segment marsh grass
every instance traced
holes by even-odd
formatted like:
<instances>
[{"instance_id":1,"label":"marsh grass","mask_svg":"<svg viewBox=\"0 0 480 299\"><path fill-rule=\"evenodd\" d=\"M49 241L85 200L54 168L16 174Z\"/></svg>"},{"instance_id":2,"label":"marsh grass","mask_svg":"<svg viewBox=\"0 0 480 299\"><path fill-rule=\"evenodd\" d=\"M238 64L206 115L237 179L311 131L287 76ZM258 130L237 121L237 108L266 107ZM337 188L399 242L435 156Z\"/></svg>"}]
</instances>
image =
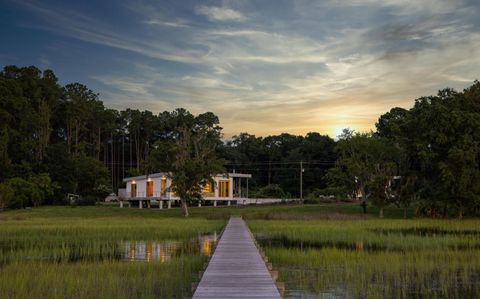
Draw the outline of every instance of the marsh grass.
<instances>
[{"instance_id":1,"label":"marsh grass","mask_svg":"<svg viewBox=\"0 0 480 299\"><path fill-rule=\"evenodd\" d=\"M480 239L478 235L480 228L480 220L453 221L441 220L375 220L357 221L275 221L253 220L248 222L275 268L279 270L279 279L286 283L287 295L300 298L309 293L318 296L341 298L476 298L480 296Z\"/></svg>"},{"instance_id":2,"label":"marsh grass","mask_svg":"<svg viewBox=\"0 0 480 299\"><path fill-rule=\"evenodd\" d=\"M153 262L126 262L121 259L124 242L139 241L185 241L213 231L219 232L231 215L246 218L252 231L258 236L263 248L289 290L300 290L297 297L310 293L320 297L359 298L472 298L480 296L479 287L480 259L479 220L425 220L375 219L376 209L369 209L369 214L362 216L359 204L331 204L327 205L277 205L257 207L192 208L190 219L183 219L180 209L163 210L153 209L122 209L110 206L80 207L46 207L0 213L0 298L183 298L191 295L190 284L196 280L207 258L187 250L172 257L167 263ZM402 209L390 208L386 210L386 217L402 218Z\"/></svg>"},{"instance_id":3,"label":"marsh grass","mask_svg":"<svg viewBox=\"0 0 480 299\"><path fill-rule=\"evenodd\" d=\"M121 262L111 261L67 263L23 262L15 262L3 267L0 272L0 298L183 298L191 294L192 273L196 273L202 266L204 260L199 256L184 256L163 264L157 263Z\"/></svg>"},{"instance_id":4,"label":"marsh grass","mask_svg":"<svg viewBox=\"0 0 480 299\"><path fill-rule=\"evenodd\" d=\"M146 211L142 213L132 209L121 209L109 207L80 207L76 208L62 207L49 207L45 208L2 213L2 220L0 224L0 298L183 298L191 294L191 283L195 281L207 258L196 253L188 246L182 247L182 251L171 258L167 263L153 262L127 262L122 260L125 241L186 241L204 234L222 230L225 220L208 220L201 217L186 219L155 211Z\"/></svg>"}]
</instances>

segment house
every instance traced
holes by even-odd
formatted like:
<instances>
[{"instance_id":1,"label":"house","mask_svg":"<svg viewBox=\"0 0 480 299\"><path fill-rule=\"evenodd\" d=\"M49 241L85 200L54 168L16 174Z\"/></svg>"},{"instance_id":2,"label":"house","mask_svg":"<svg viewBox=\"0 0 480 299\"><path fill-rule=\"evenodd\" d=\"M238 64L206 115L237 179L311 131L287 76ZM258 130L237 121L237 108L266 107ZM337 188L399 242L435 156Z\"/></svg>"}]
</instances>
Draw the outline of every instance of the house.
<instances>
[{"instance_id":1,"label":"house","mask_svg":"<svg viewBox=\"0 0 480 299\"><path fill-rule=\"evenodd\" d=\"M150 207L152 203L158 204L161 210L166 202L168 209L173 204L179 203L180 199L173 191L172 185L172 181L168 173L161 172L146 175L124 178L122 182L126 183L126 188L119 190L120 204L121 208L125 203L138 205L141 209L146 203L146 207ZM225 202L229 205L243 202L248 198L248 181L252 174L232 173L220 174L213 177L214 184L209 182L202 186L203 190L203 200L207 202L211 201L215 207L220 202ZM246 187L246 192L242 195L242 187Z\"/></svg>"}]
</instances>

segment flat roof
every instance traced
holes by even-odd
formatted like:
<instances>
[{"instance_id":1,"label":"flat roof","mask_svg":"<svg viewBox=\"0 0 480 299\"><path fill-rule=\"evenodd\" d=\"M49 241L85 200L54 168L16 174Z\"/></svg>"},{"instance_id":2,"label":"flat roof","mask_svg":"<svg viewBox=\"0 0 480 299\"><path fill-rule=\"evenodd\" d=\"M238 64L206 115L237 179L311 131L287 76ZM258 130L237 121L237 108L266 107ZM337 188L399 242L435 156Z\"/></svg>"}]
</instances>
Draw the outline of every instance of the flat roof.
<instances>
[{"instance_id":1,"label":"flat roof","mask_svg":"<svg viewBox=\"0 0 480 299\"><path fill-rule=\"evenodd\" d=\"M127 177L123 179L123 182L127 182L135 180L144 180L148 178L148 177L153 178L168 176L170 174L166 172L160 172L158 173L154 173L147 175L149 176L145 175L131 177ZM252 174L236 173L229 173L225 174L221 174L215 176L242 178L252 178Z\"/></svg>"}]
</instances>

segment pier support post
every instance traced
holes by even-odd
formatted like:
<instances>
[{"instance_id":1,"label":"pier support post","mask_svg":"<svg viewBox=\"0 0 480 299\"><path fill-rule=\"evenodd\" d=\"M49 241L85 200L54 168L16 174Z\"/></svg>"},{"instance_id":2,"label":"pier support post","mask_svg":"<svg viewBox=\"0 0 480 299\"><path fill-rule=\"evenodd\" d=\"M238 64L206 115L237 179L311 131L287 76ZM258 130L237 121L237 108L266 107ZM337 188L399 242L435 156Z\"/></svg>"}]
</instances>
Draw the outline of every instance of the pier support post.
<instances>
[{"instance_id":1,"label":"pier support post","mask_svg":"<svg viewBox=\"0 0 480 299\"><path fill-rule=\"evenodd\" d=\"M141 200L139 200L139 208L142 209L143 207L143 201Z\"/></svg>"},{"instance_id":2,"label":"pier support post","mask_svg":"<svg viewBox=\"0 0 480 299\"><path fill-rule=\"evenodd\" d=\"M147 201L147 207L150 208L151 208L151 201Z\"/></svg>"},{"instance_id":3,"label":"pier support post","mask_svg":"<svg viewBox=\"0 0 480 299\"><path fill-rule=\"evenodd\" d=\"M214 207L218 206L217 205L217 201L215 199L213 202Z\"/></svg>"},{"instance_id":4,"label":"pier support post","mask_svg":"<svg viewBox=\"0 0 480 299\"><path fill-rule=\"evenodd\" d=\"M228 203L228 206L231 206L231 201L229 199Z\"/></svg>"},{"instance_id":5,"label":"pier support post","mask_svg":"<svg viewBox=\"0 0 480 299\"><path fill-rule=\"evenodd\" d=\"M199 201L198 206L199 207L201 207L201 201Z\"/></svg>"},{"instance_id":6,"label":"pier support post","mask_svg":"<svg viewBox=\"0 0 480 299\"><path fill-rule=\"evenodd\" d=\"M171 209L171 200L169 200L168 203L168 209Z\"/></svg>"},{"instance_id":7,"label":"pier support post","mask_svg":"<svg viewBox=\"0 0 480 299\"><path fill-rule=\"evenodd\" d=\"M159 209L163 209L163 202L161 199L159 202Z\"/></svg>"},{"instance_id":8,"label":"pier support post","mask_svg":"<svg viewBox=\"0 0 480 299\"><path fill-rule=\"evenodd\" d=\"M123 208L123 201L120 201L120 208Z\"/></svg>"}]
</instances>

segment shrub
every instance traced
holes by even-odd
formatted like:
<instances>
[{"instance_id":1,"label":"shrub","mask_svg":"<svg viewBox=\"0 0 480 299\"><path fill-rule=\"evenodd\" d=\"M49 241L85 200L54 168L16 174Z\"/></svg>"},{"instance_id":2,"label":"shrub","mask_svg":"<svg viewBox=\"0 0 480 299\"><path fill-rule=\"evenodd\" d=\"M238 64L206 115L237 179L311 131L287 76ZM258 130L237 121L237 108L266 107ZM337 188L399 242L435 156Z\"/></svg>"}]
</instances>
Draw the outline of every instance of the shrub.
<instances>
[{"instance_id":1,"label":"shrub","mask_svg":"<svg viewBox=\"0 0 480 299\"><path fill-rule=\"evenodd\" d=\"M8 187L3 187L5 191L5 199L2 199L2 204L4 208L21 208L29 206L38 206L42 204L47 197L53 196L54 191L57 186L54 182L53 184L48 174L42 173L40 174L32 175L26 180L20 177L16 177L9 179L3 184ZM14 196L9 196L10 192L5 190L10 189Z\"/></svg>"},{"instance_id":2,"label":"shrub","mask_svg":"<svg viewBox=\"0 0 480 299\"><path fill-rule=\"evenodd\" d=\"M258 191L253 195L258 198L285 198L287 194L285 193L281 187L277 184L271 184L258 189Z\"/></svg>"},{"instance_id":3,"label":"shrub","mask_svg":"<svg viewBox=\"0 0 480 299\"><path fill-rule=\"evenodd\" d=\"M14 196L14 190L7 184L4 183L0 184L0 210L4 209L9 206L10 202L13 200Z\"/></svg>"}]
</instances>

